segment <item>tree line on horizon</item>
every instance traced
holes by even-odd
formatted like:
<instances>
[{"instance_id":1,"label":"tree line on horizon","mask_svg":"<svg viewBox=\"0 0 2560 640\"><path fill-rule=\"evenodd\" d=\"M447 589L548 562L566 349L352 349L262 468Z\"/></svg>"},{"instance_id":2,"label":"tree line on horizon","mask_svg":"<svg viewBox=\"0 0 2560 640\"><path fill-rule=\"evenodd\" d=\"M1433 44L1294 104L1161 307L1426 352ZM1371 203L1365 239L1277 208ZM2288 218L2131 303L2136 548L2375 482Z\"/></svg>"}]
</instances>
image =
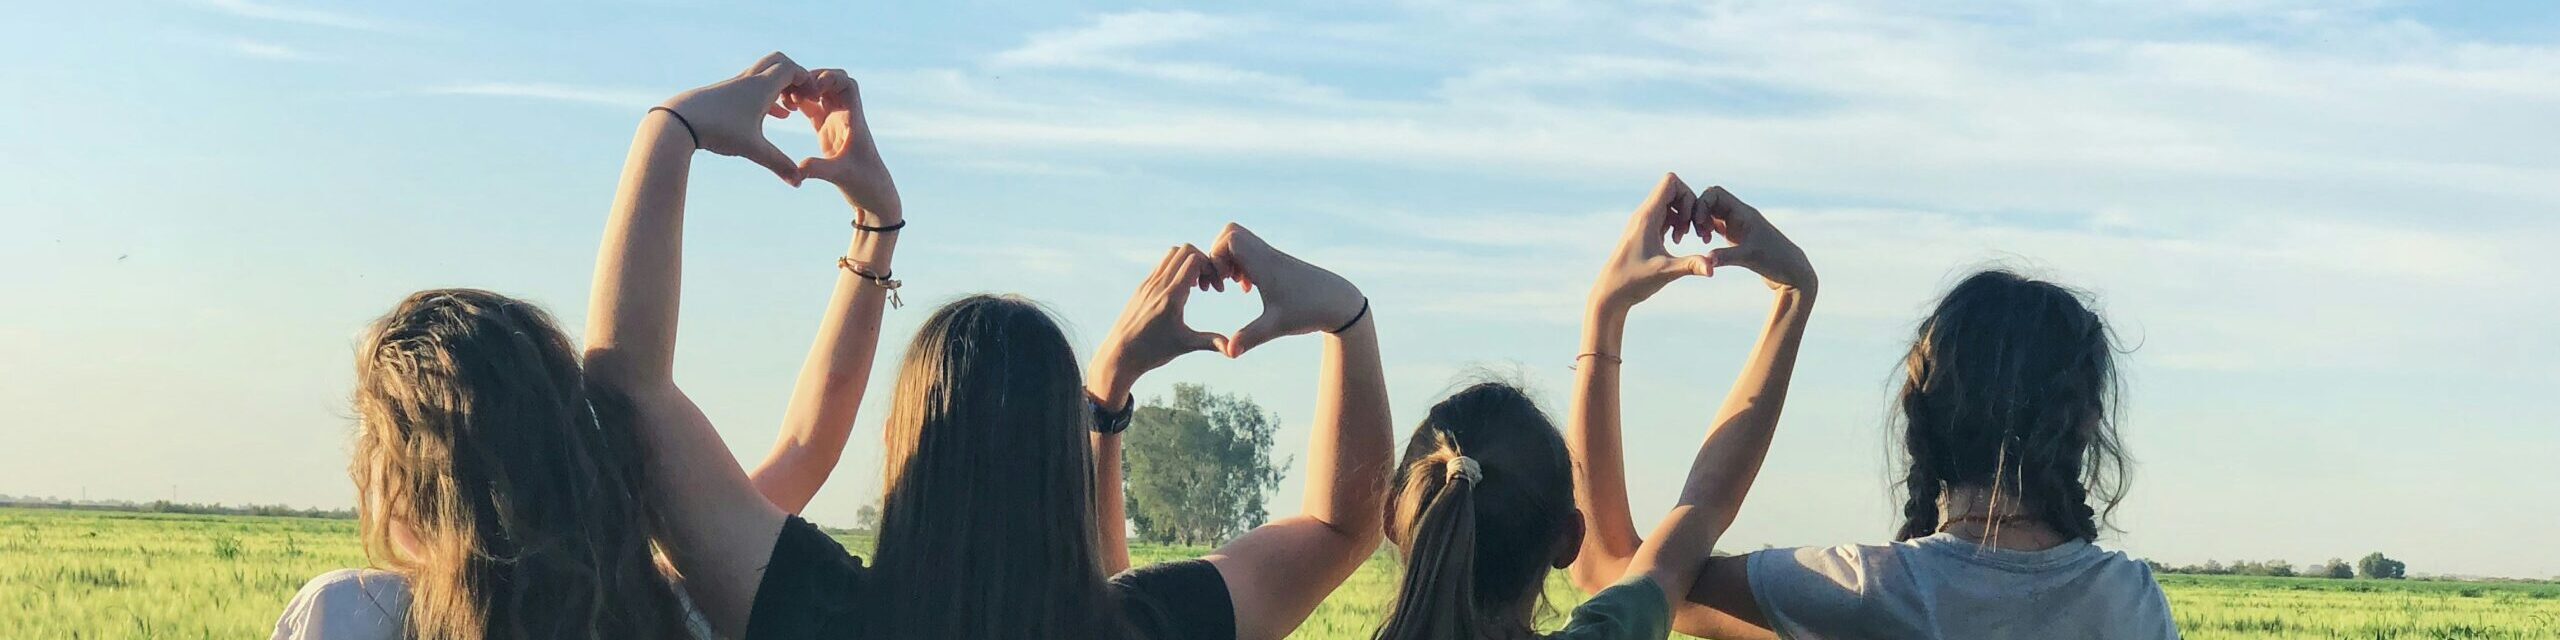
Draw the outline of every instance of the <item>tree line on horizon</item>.
<instances>
[{"instance_id":1,"label":"tree line on horizon","mask_svg":"<svg viewBox=\"0 0 2560 640\"><path fill-rule=\"evenodd\" d=\"M2257 561L2243 560L2227 564L2211 559L2199 565L2175 566L2145 559L2155 573L2166 574L2253 576L2264 577L2300 577L2334 579L2406 579L2406 564L2375 551L2351 564L2340 558L2332 558L2323 563L2308 564L2298 569L2292 563L2282 560Z\"/></svg>"},{"instance_id":2,"label":"tree line on horizon","mask_svg":"<svg viewBox=\"0 0 2560 640\"><path fill-rule=\"evenodd\" d=\"M351 508L330 509L297 507L281 504L254 504L232 505L221 503L199 503L158 500L143 502L124 500L70 500L48 497L0 495L0 507L15 507L91 511L201 515L285 517L323 519L355 519L357 513Z\"/></svg>"}]
</instances>

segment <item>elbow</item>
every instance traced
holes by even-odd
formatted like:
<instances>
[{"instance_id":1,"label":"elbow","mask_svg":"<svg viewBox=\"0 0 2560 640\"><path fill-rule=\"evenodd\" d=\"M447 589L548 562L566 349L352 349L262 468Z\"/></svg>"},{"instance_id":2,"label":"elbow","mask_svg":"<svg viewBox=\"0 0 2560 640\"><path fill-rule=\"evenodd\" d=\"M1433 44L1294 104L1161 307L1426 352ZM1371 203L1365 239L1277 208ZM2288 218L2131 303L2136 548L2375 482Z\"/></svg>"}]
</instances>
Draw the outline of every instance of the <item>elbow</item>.
<instances>
[{"instance_id":1,"label":"elbow","mask_svg":"<svg viewBox=\"0 0 2560 640\"><path fill-rule=\"evenodd\" d=\"M1348 556L1363 563L1384 545L1385 537L1382 522L1354 522L1341 524L1327 523L1339 539Z\"/></svg>"},{"instance_id":2,"label":"elbow","mask_svg":"<svg viewBox=\"0 0 2560 640\"><path fill-rule=\"evenodd\" d=\"M594 347L585 352L583 365L586 375L591 381L628 395L646 389L671 384L671 376L663 369L647 364L637 354L611 347Z\"/></svg>"}]
</instances>

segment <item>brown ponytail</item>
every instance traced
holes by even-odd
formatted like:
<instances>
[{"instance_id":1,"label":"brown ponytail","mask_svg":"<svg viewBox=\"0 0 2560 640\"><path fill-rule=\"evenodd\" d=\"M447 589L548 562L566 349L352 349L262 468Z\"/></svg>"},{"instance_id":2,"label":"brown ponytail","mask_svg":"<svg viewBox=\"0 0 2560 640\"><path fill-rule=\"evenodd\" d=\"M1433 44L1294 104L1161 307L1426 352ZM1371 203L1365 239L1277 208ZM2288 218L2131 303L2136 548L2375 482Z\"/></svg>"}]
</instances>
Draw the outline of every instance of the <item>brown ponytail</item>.
<instances>
[{"instance_id":1,"label":"brown ponytail","mask_svg":"<svg viewBox=\"0 0 2560 640\"><path fill-rule=\"evenodd\" d=\"M1409 466L1404 472L1412 478L1396 501L1407 512L1397 514L1397 521L1414 523L1396 541L1405 558L1405 575L1392 611L1375 637L1379 640L1430 640L1487 637L1481 630L1473 594L1476 539L1475 486L1480 480L1460 471L1458 450L1445 434L1440 434L1441 448Z\"/></svg>"},{"instance_id":2,"label":"brown ponytail","mask_svg":"<svg viewBox=\"0 0 2560 640\"><path fill-rule=\"evenodd\" d=\"M1570 461L1560 434L1526 394L1510 384L1482 383L1463 390L1437 405L1409 441L1388 500L1388 537L1401 550L1405 569L1394 608L1375 636L1377 640L1484 640L1532 637L1547 574L1555 566L1559 550L1573 548L1578 542L1568 538L1578 524L1573 509Z\"/></svg>"}]
</instances>

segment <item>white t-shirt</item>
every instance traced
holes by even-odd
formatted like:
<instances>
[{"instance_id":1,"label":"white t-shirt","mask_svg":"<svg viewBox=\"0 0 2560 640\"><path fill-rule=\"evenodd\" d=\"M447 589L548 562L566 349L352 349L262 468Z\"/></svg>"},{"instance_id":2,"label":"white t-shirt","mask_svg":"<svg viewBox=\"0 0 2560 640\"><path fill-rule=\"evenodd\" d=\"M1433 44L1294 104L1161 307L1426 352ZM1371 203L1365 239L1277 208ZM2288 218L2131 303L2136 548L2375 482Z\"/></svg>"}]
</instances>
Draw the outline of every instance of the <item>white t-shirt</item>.
<instances>
[{"instance_id":1,"label":"white t-shirt","mask_svg":"<svg viewBox=\"0 0 2560 640\"><path fill-rule=\"evenodd\" d=\"M405 578L396 573L369 569L341 569L322 574L307 582L288 604L277 622L271 640L402 640L411 595ZM685 611L687 627L695 638L706 640L716 638L705 619L681 589L675 590L678 601Z\"/></svg>"},{"instance_id":2,"label":"white t-shirt","mask_svg":"<svg viewBox=\"0 0 2560 640\"><path fill-rule=\"evenodd\" d=\"M400 640L411 595L405 579L396 573L367 569L341 569L322 574L307 582L287 605L277 622L272 640Z\"/></svg>"},{"instance_id":3,"label":"white t-shirt","mask_svg":"<svg viewBox=\"0 0 2560 640\"><path fill-rule=\"evenodd\" d=\"M2078 540L2040 551L2003 550L1943 533L1886 545L1852 545L1765 550L1750 554L1747 566L1752 591L1772 630L1789 640L1937 639L1970 640L2067 638L2104 640L2179 638L2164 595L2146 564Z\"/></svg>"}]
</instances>

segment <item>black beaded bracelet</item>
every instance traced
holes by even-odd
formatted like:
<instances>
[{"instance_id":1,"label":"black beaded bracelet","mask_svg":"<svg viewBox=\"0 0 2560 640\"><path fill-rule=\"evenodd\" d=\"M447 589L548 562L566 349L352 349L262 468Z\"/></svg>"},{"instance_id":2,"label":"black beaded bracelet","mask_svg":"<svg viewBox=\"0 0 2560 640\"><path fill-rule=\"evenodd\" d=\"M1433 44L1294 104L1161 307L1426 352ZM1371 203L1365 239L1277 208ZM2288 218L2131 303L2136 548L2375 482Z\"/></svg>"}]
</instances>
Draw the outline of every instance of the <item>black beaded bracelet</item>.
<instances>
[{"instance_id":1,"label":"black beaded bracelet","mask_svg":"<svg viewBox=\"0 0 2560 640\"><path fill-rule=\"evenodd\" d=\"M874 226L864 225L859 218L852 221L853 228L861 231L877 233L886 233L895 232L906 226L907 222L903 219L893 224L881 226Z\"/></svg>"}]
</instances>

